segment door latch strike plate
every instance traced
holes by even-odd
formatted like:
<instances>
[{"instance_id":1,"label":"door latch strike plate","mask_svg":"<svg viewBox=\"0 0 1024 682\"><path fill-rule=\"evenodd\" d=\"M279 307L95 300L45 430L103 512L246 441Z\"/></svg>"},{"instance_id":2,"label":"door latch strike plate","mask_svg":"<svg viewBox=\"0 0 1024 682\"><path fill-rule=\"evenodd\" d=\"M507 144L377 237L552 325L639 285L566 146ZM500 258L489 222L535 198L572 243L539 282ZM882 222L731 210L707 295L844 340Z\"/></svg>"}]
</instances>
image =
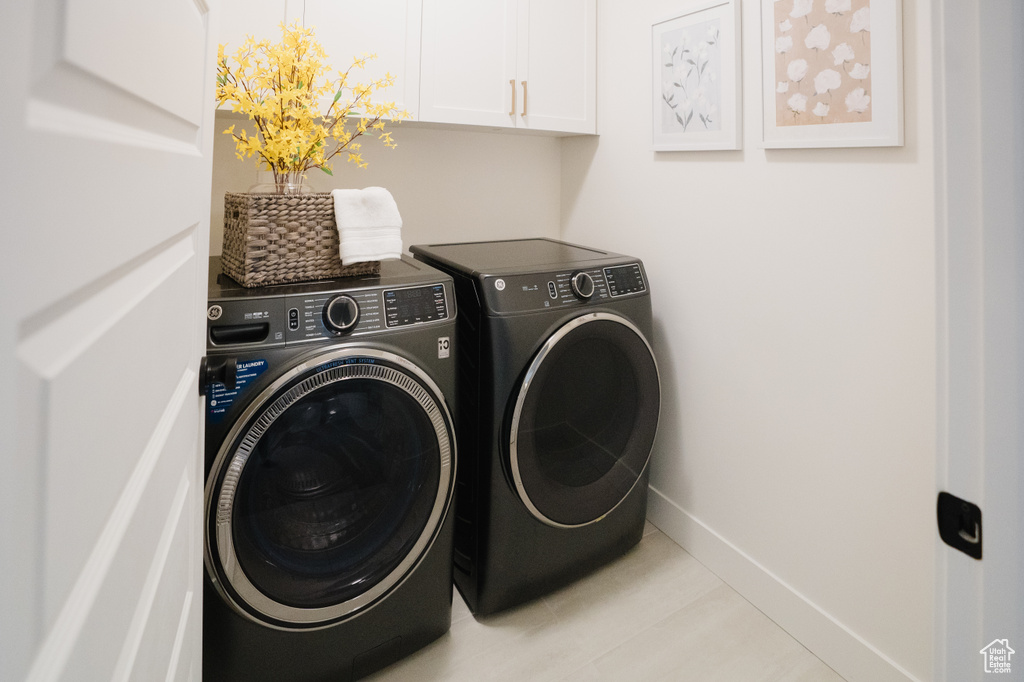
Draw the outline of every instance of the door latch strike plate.
<instances>
[{"instance_id":1,"label":"door latch strike plate","mask_svg":"<svg viewBox=\"0 0 1024 682\"><path fill-rule=\"evenodd\" d=\"M980 508L976 505L946 492L940 492L937 501L937 518L940 536L945 543L957 549L978 560L982 559L982 514Z\"/></svg>"}]
</instances>

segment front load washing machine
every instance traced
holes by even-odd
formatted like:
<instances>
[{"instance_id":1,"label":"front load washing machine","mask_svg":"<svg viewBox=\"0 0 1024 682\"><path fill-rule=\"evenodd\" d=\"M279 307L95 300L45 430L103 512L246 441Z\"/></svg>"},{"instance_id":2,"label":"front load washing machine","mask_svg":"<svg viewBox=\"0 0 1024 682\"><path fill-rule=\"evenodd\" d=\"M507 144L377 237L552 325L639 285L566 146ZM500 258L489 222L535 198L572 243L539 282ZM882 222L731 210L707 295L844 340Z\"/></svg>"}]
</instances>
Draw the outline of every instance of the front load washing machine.
<instances>
[{"instance_id":1,"label":"front load washing machine","mask_svg":"<svg viewBox=\"0 0 1024 682\"><path fill-rule=\"evenodd\" d=\"M453 343L456 309L450 277L408 257L382 263L381 275L247 289L220 273L219 259L211 259L207 352L200 380L206 396L204 680L353 680L387 665L443 635L451 626L453 520L449 513L456 465L453 427L447 404L454 390Z\"/></svg>"},{"instance_id":2,"label":"front load washing machine","mask_svg":"<svg viewBox=\"0 0 1024 682\"><path fill-rule=\"evenodd\" d=\"M648 466L660 410L660 380L650 343L652 320L649 285L641 260L550 239L413 246L414 256L452 275L460 308L457 330L459 361L454 413L461 446L456 498L455 582L474 614L488 614L550 592L624 553L641 539L646 513Z\"/></svg>"}]
</instances>

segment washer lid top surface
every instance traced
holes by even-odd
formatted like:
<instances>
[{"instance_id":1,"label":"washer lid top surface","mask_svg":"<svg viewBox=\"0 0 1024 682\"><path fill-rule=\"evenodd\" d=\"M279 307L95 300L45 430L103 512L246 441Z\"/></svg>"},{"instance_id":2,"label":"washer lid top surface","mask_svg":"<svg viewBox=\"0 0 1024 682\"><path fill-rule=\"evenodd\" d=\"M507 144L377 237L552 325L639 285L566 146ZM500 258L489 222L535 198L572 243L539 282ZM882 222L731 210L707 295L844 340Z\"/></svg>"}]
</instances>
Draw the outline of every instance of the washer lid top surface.
<instances>
[{"instance_id":1,"label":"washer lid top surface","mask_svg":"<svg viewBox=\"0 0 1024 682\"><path fill-rule=\"evenodd\" d=\"M441 264L471 275L492 274L542 269L556 269L560 267L581 267L591 263L621 257L617 254L544 238L412 246L411 251L427 260Z\"/></svg>"},{"instance_id":2,"label":"washer lid top surface","mask_svg":"<svg viewBox=\"0 0 1024 682\"><path fill-rule=\"evenodd\" d=\"M405 255L398 259L386 259L381 261L380 275L366 275L246 288L222 272L221 257L212 256L209 263L208 300L268 298L281 298L327 291L342 293L354 289L383 288L399 287L444 281L451 278L427 264Z\"/></svg>"}]
</instances>

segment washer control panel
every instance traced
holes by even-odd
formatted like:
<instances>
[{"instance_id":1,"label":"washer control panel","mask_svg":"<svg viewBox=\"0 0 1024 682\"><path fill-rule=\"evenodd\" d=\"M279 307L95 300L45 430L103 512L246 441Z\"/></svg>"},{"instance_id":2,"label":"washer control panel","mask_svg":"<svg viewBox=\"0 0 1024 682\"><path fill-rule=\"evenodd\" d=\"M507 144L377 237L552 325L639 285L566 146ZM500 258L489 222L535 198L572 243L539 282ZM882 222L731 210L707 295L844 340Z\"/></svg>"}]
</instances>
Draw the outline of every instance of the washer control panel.
<instances>
[{"instance_id":1,"label":"washer control panel","mask_svg":"<svg viewBox=\"0 0 1024 682\"><path fill-rule=\"evenodd\" d=\"M286 297L289 318L288 342L309 341L383 330L381 295L379 290L364 291L349 291L342 294L335 292L326 292L305 296Z\"/></svg>"},{"instance_id":2,"label":"washer control panel","mask_svg":"<svg viewBox=\"0 0 1024 682\"><path fill-rule=\"evenodd\" d=\"M497 312L522 312L569 306L577 306L604 301L619 297L647 293L645 273L639 261L608 267L584 268L554 272L489 276L483 277L483 291L489 308Z\"/></svg>"},{"instance_id":3,"label":"washer control panel","mask_svg":"<svg viewBox=\"0 0 1024 682\"><path fill-rule=\"evenodd\" d=\"M443 320L448 318L448 304L443 284L385 290L383 296L385 311L385 322L388 328L393 328L428 322Z\"/></svg>"},{"instance_id":4,"label":"washer control panel","mask_svg":"<svg viewBox=\"0 0 1024 682\"><path fill-rule=\"evenodd\" d=\"M423 285L391 288L352 289L275 297L230 299L210 302L208 312L208 347L258 346L282 346L306 342L368 334L404 327L448 320L451 314L450 288L442 282Z\"/></svg>"}]
</instances>

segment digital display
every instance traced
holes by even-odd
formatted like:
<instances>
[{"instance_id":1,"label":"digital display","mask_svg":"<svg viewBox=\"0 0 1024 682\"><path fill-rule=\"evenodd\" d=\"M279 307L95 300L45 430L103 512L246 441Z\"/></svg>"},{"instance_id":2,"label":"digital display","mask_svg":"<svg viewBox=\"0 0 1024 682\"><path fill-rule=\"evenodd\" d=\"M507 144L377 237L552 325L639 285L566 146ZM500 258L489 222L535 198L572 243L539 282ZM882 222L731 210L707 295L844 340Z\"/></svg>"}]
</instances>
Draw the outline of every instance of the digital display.
<instances>
[{"instance_id":1,"label":"digital display","mask_svg":"<svg viewBox=\"0 0 1024 682\"><path fill-rule=\"evenodd\" d=\"M448 319L447 302L443 284L428 286L384 291L385 315L387 328L403 326L432 321Z\"/></svg>"},{"instance_id":2,"label":"digital display","mask_svg":"<svg viewBox=\"0 0 1024 682\"><path fill-rule=\"evenodd\" d=\"M614 297L629 294L642 292L646 290L642 272L639 263L629 265L604 269L605 278L608 284L610 294Z\"/></svg>"}]
</instances>

